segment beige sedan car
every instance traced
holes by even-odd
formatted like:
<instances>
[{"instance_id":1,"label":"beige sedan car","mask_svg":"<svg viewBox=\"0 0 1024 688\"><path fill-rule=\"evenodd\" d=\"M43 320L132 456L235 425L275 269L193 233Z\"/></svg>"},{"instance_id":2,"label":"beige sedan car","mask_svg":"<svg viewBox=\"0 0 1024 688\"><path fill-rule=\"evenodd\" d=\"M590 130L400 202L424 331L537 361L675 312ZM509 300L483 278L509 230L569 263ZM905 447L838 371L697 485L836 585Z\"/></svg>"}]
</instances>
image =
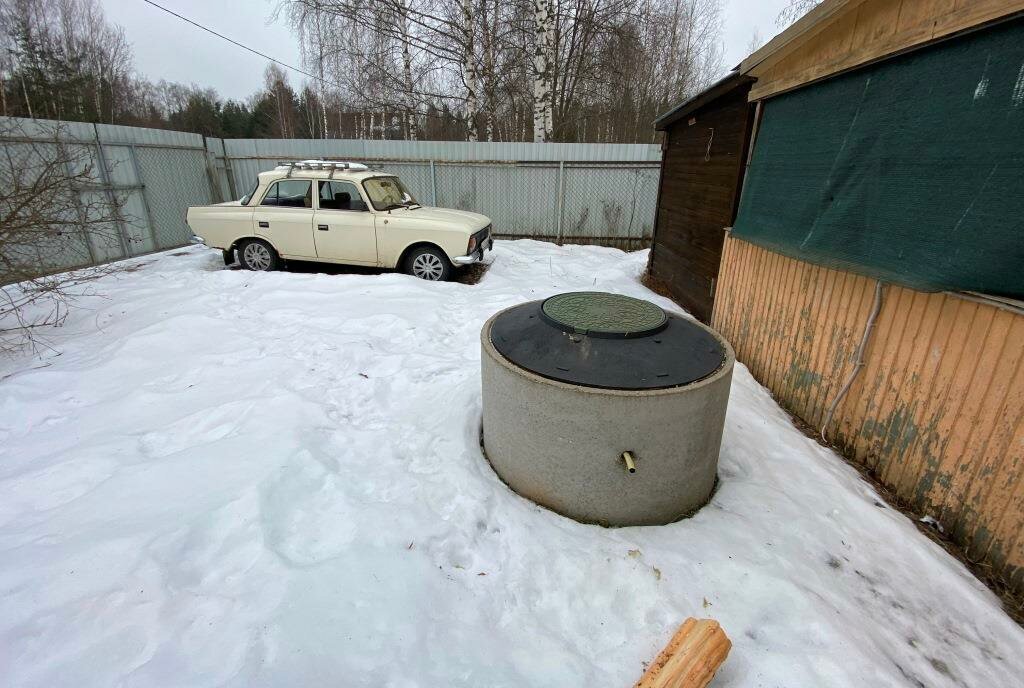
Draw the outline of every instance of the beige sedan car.
<instances>
[{"instance_id":1,"label":"beige sedan car","mask_svg":"<svg viewBox=\"0 0 1024 688\"><path fill-rule=\"evenodd\" d=\"M239 201L188 208L186 219L198 242L223 250L227 264L233 262L236 251L241 265L252 270L274 270L288 259L400 269L423 280L448 280L454 268L479 261L493 246L490 219L484 215L460 210L426 207L417 202L396 176L371 171L357 163L309 160L280 165L271 171L260 173L255 188Z\"/></svg>"}]
</instances>

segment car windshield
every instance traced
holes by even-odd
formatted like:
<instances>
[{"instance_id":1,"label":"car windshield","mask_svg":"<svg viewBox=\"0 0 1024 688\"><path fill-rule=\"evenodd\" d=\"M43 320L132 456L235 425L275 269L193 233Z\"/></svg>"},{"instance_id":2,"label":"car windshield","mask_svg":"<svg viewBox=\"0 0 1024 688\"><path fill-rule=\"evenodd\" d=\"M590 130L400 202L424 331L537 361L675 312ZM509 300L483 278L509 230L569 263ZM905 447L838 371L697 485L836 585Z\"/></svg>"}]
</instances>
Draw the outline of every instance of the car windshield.
<instances>
[{"instance_id":1,"label":"car windshield","mask_svg":"<svg viewBox=\"0 0 1024 688\"><path fill-rule=\"evenodd\" d=\"M251 190L244 196L240 200L240 204L244 206L248 204L253 195L256 191L259 184L258 178Z\"/></svg>"},{"instance_id":2,"label":"car windshield","mask_svg":"<svg viewBox=\"0 0 1024 688\"><path fill-rule=\"evenodd\" d=\"M376 210L388 210L401 207L419 205L414 198L397 177L388 176L386 177L373 177L364 180L363 185L373 205Z\"/></svg>"}]
</instances>

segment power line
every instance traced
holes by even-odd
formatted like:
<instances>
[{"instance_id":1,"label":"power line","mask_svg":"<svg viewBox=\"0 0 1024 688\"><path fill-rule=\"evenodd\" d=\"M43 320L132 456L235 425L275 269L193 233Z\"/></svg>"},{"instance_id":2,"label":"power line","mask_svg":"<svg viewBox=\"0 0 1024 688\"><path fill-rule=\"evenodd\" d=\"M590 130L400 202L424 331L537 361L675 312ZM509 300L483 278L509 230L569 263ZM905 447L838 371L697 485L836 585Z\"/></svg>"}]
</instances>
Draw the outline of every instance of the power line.
<instances>
[{"instance_id":1,"label":"power line","mask_svg":"<svg viewBox=\"0 0 1024 688\"><path fill-rule=\"evenodd\" d=\"M322 78L316 75L291 65L266 54L248 46L178 13L151 0L142 0L146 3L183 21L247 51L293 71L311 78L316 81L338 89L345 90L342 85ZM432 117L443 121L449 119L443 115L433 114L427 112L415 112L416 116Z\"/></svg>"},{"instance_id":2,"label":"power line","mask_svg":"<svg viewBox=\"0 0 1024 688\"><path fill-rule=\"evenodd\" d=\"M304 70L291 65L241 43L206 26L173 11L170 9L150 0L144 0L142 1L181 20L198 28L233 44L249 52L296 72L307 76L317 81L339 88L342 87L338 84L332 83Z\"/></svg>"}]
</instances>

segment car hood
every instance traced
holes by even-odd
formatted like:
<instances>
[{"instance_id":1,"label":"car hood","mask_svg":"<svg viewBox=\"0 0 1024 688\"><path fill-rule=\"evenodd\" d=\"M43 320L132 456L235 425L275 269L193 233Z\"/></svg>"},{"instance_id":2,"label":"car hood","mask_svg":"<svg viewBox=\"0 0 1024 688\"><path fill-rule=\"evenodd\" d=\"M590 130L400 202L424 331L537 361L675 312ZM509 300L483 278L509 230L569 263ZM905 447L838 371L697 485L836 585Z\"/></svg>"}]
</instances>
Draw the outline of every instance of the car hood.
<instances>
[{"instance_id":1,"label":"car hood","mask_svg":"<svg viewBox=\"0 0 1024 688\"><path fill-rule=\"evenodd\" d=\"M441 225L447 228L462 228L470 232L474 232L491 224L491 219L484 215L468 211L424 206L420 207L396 209L393 214L409 220L416 220Z\"/></svg>"}]
</instances>

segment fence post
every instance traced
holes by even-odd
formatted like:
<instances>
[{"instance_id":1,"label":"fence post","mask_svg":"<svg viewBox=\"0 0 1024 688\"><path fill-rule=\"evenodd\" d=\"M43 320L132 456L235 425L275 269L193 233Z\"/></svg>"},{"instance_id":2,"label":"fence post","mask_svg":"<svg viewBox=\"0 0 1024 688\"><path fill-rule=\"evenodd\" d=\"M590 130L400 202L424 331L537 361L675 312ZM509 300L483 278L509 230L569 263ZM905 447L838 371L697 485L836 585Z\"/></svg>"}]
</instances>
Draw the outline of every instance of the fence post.
<instances>
[{"instance_id":1,"label":"fence post","mask_svg":"<svg viewBox=\"0 0 1024 688\"><path fill-rule=\"evenodd\" d=\"M237 186L232 165L226 151L226 144L224 138L221 139L222 149L222 157L230 191L232 195L231 200L236 200L240 198L237 190Z\"/></svg>"},{"instance_id":2,"label":"fence post","mask_svg":"<svg viewBox=\"0 0 1024 688\"><path fill-rule=\"evenodd\" d=\"M211 153L208 147L208 142L207 137L203 134L203 155L210 188L211 198L211 203L218 203L224 200L224 194L220 184L219 176L217 174L211 161Z\"/></svg>"},{"instance_id":3,"label":"fence post","mask_svg":"<svg viewBox=\"0 0 1024 688\"><path fill-rule=\"evenodd\" d=\"M437 207L438 203L437 198L437 187L436 174L435 161L430 159L431 188L432 190L432 198L431 200L432 206Z\"/></svg>"},{"instance_id":4,"label":"fence post","mask_svg":"<svg viewBox=\"0 0 1024 688\"><path fill-rule=\"evenodd\" d=\"M563 240L562 230L562 226L564 202L564 160L559 161L558 176L558 193L556 207L556 243L561 245Z\"/></svg>"},{"instance_id":5,"label":"fence post","mask_svg":"<svg viewBox=\"0 0 1024 688\"><path fill-rule=\"evenodd\" d=\"M102 144L97 124L93 122L93 126L101 177L108 201L115 210L117 219L118 237L125 258L131 257L132 254L123 217L118 200L114 194L113 187Z\"/></svg>"}]
</instances>

